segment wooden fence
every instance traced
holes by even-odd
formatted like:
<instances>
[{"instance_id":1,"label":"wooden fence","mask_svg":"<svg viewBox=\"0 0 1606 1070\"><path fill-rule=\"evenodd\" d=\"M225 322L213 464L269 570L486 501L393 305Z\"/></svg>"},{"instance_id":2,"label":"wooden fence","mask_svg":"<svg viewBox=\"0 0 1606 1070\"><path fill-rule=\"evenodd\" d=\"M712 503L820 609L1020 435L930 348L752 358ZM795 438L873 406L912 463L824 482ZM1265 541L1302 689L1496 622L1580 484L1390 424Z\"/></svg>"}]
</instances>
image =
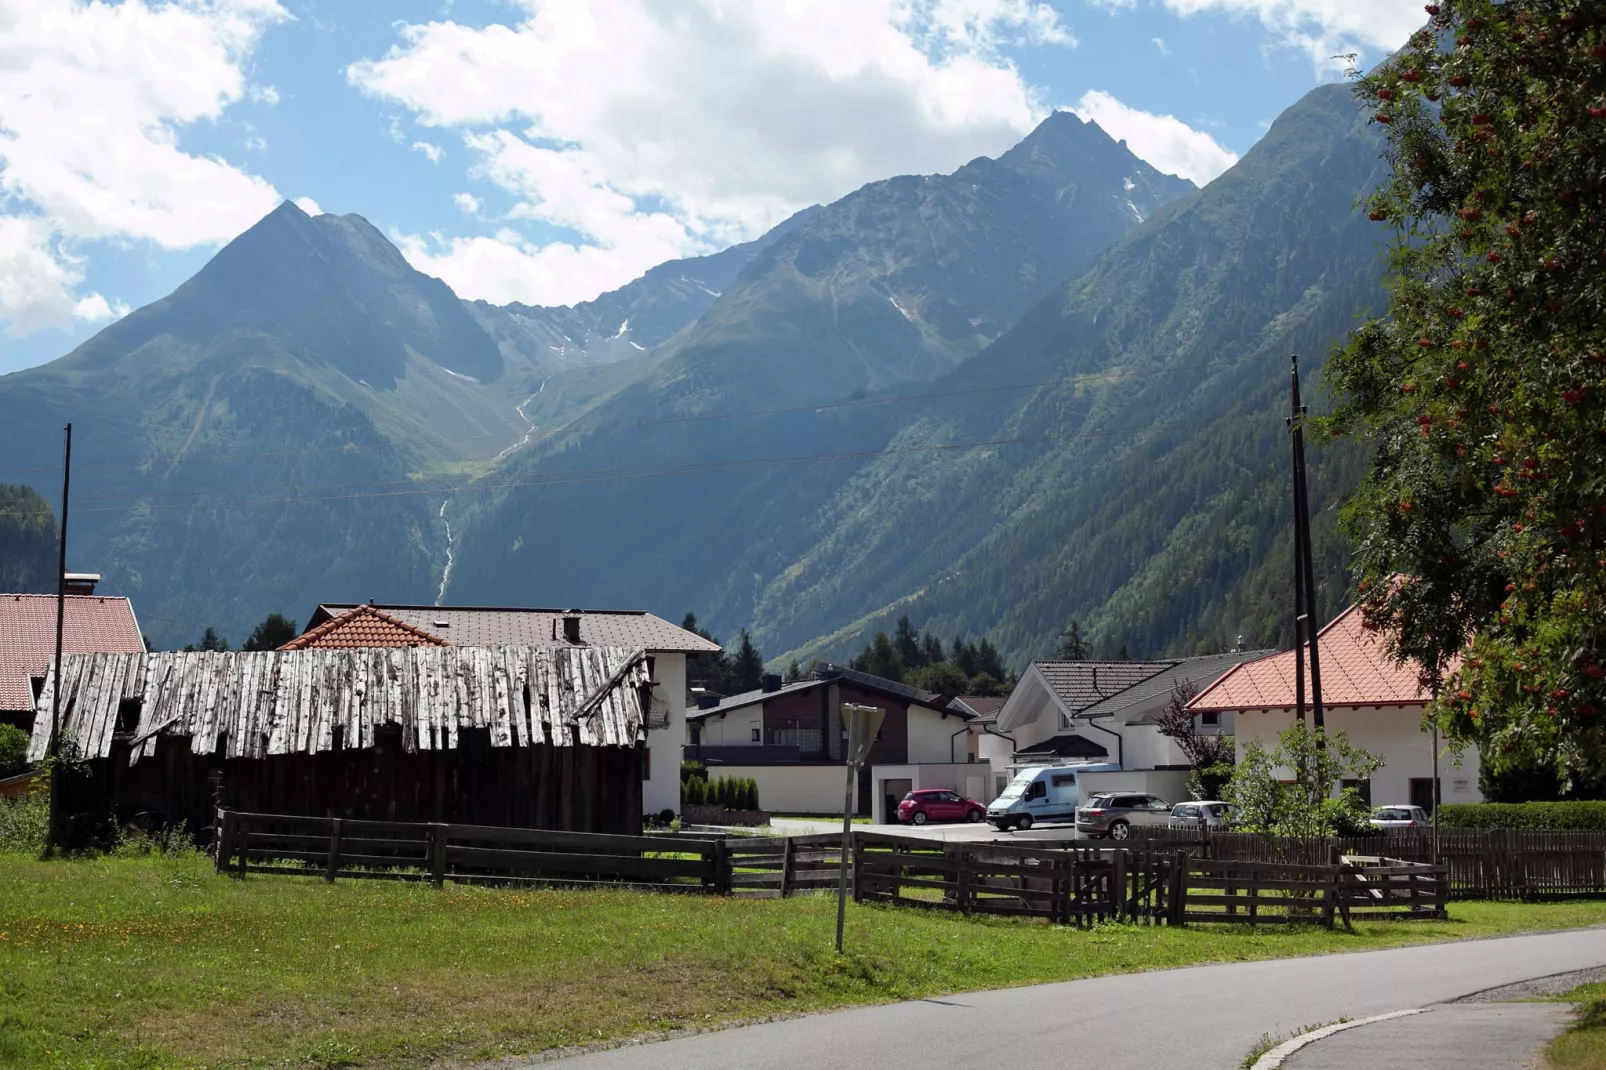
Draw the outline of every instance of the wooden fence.
<instances>
[{"instance_id":1,"label":"wooden fence","mask_svg":"<svg viewBox=\"0 0 1606 1070\"><path fill-rule=\"evenodd\" d=\"M724 839L677 836L631 836L441 823L406 823L245 813L224 810L220 816L217 869L237 874L318 875L330 881L340 877L469 882L586 884L621 883L672 891L730 892L731 868Z\"/></svg>"},{"instance_id":2,"label":"wooden fence","mask_svg":"<svg viewBox=\"0 0 1606 1070\"><path fill-rule=\"evenodd\" d=\"M1204 857L1220 860L1310 864L1328 864L1334 851L1345 856L1384 856L1404 862L1444 865L1451 899L1537 899L1606 894L1606 832L1580 832L1445 828L1437 830L1437 854L1433 829L1394 829L1375 836L1341 837L1265 837L1248 833L1201 832L1165 828L1133 828L1129 845L1153 844L1160 848L1188 846Z\"/></svg>"},{"instance_id":3,"label":"wooden fence","mask_svg":"<svg viewBox=\"0 0 1606 1070\"><path fill-rule=\"evenodd\" d=\"M996 843L960 843L855 831L853 864L854 896L858 901L889 902L961 912L1033 916L1081 926L1115 918L1124 911L1127 852L1119 849L1004 846Z\"/></svg>"},{"instance_id":4,"label":"wooden fence","mask_svg":"<svg viewBox=\"0 0 1606 1070\"><path fill-rule=\"evenodd\" d=\"M733 894L751 897L787 897L796 892L838 887L842 837L839 833L788 837L753 837L731 838L726 841L730 889Z\"/></svg>"}]
</instances>

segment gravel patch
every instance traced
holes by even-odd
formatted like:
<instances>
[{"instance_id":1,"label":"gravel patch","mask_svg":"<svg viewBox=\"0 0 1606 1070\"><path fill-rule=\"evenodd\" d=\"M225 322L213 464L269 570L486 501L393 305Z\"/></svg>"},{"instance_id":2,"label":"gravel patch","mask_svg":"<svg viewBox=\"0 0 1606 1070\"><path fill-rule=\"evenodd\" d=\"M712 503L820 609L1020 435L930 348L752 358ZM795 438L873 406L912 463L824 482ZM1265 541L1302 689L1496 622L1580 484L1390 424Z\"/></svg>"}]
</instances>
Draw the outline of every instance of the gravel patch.
<instances>
[{"instance_id":1,"label":"gravel patch","mask_svg":"<svg viewBox=\"0 0 1606 1070\"><path fill-rule=\"evenodd\" d=\"M1582 970L1563 973L1528 980L1477 992L1448 1002L1455 1003L1486 1002L1513 1002L1542 998L1564 994L1583 984L1606 982L1606 965Z\"/></svg>"}]
</instances>

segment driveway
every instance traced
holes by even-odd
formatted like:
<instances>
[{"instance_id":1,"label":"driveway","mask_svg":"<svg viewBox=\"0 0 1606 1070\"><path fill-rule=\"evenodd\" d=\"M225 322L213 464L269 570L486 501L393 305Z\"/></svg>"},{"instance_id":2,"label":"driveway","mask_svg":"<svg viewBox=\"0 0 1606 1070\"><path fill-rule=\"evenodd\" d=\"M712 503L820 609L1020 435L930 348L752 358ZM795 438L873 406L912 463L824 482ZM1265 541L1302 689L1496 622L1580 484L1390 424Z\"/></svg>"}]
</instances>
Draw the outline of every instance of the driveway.
<instances>
[{"instance_id":1,"label":"driveway","mask_svg":"<svg viewBox=\"0 0 1606 1070\"><path fill-rule=\"evenodd\" d=\"M852 1070L942 1067L946 1070L996 1070L1000 1066L1080 1066L1111 1070L1150 1070L1163 1067L1233 1070L1262 1034L1287 1035L1340 1017L1361 1018L1439 1003L1492 987L1606 964L1606 928L1442 945L1129 974L1023 988L966 994L823 1014L594 1053L560 1061L574 1070L657 1070L664 1066L692 1066L704 1070L794 1070L812 1067ZM1408 1057L1382 1065L1413 1065Z\"/></svg>"}]
</instances>

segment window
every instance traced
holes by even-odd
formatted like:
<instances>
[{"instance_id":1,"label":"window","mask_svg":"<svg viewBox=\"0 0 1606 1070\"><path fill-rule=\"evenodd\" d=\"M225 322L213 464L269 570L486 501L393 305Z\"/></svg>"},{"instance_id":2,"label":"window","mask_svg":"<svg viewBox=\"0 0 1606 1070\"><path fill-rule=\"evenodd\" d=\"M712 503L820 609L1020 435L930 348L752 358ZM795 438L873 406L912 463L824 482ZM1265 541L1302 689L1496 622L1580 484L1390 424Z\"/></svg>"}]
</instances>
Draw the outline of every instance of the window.
<instances>
[{"instance_id":1,"label":"window","mask_svg":"<svg viewBox=\"0 0 1606 1070\"><path fill-rule=\"evenodd\" d=\"M1434 782L1432 778L1411 778L1409 782L1410 804L1421 808L1430 815L1434 812Z\"/></svg>"},{"instance_id":2,"label":"window","mask_svg":"<svg viewBox=\"0 0 1606 1070\"><path fill-rule=\"evenodd\" d=\"M1055 774L1051 776L1052 785L1057 788L1062 787L1074 786L1076 783L1076 776L1073 772L1072 774Z\"/></svg>"},{"instance_id":3,"label":"window","mask_svg":"<svg viewBox=\"0 0 1606 1070\"><path fill-rule=\"evenodd\" d=\"M1028 799L1046 798L1046 792L1047 786L1044 781L1038 780L1032 783L1027 795Z\"/></svg>"},{"instance_id":4,"label":"window","mask_svg":"<svg viewBox=\"0 0 1606 1070\"><path fill-rule=\"evenodd\" d=\"M760 728L751 728L750 737L751 742L756 743L762 743L762 733Z\"/></svg>"},{"instance_id":5,"label":"window","mask_svg":"<svg viewBox=\"0 0 1606 1070\"><path fill-rule=\"evenodd\" d=\"M1157 797L1149 796L1146 801L1146 808L1150 810L1164 812L1169 811L1170 807L1168 803Z\"/></svg>"},{"instance_id":6,"label":"window","mask_svg":"<svg viewBox=\"0 0 1606 1070\"><path fill-rule=\"evenodd\" d=\"M1220 716L1218 711L1210 711L1201 713L1200 717L1202 726L1217 726L1220 722Z\"/></svg>"}]
</instances>

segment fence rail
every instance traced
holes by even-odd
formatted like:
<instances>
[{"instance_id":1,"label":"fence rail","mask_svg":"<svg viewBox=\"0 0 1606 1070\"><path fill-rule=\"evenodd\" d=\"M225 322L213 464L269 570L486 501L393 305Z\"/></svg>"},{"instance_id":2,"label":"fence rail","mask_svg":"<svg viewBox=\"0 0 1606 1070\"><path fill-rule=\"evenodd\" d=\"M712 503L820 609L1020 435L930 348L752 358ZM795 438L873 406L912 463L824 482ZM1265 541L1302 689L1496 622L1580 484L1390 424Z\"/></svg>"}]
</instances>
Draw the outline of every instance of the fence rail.
<instances>
[{"instance_id":1,"label":"fence rail","mask_svg":"<svg viewBox=\"0 0 1606 1070\"><path fill-rule=\"evenodd\" d=\"M220 816L217 869L239 874L316 875L326 879L351 878L478 882L531 882L573 884L622 883L676 891L729 892L731 870L724 840L698 837L613 835L444 823L402 823L223 811Z\"/></svg>"},{"instance_id":2,"label":"fence rail","mask_svg":"<svg viewBox=\"0 0 1606 1070\"><path fill-rule=\"evenodd\" d=\"M1539 899L1606 894L1606 832L1438 828L1436 850L1434 829L1393 829L1374 836L1336 837L1266 837L1250 833L1208 832L1162 828L1132 828L1132 844L1153 844L1162 849L1185 846L1210 859L1311 865L1329 862L1335 849L1341 856L1362 857L1385 855L1403 862L1442 865L1446 870L1450 899Z\"/></svg>"}]
</instances>

